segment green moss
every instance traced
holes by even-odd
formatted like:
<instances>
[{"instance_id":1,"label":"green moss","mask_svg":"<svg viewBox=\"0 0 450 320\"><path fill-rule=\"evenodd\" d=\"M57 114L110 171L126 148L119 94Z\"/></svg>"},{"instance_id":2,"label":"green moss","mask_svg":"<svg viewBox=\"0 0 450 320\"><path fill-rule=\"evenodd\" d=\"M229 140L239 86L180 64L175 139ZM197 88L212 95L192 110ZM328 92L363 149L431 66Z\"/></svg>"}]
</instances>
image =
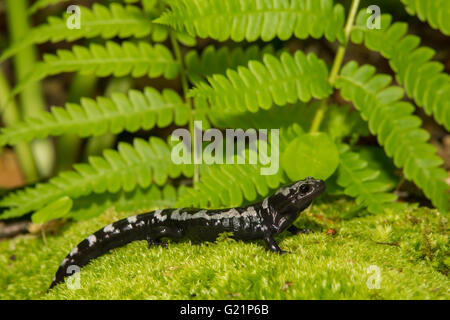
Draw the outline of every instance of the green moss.
<instances>
[{"instance_id":1,"label":"green moss","mask_svg":"<svg viewBox=\"0 0 450 320\"><path fill-rule=\"evenodd\" d=\"M340 219L343 213L353 209L352 203L342 202L315 205L296 222L299 227L315 229L315 234L292 236L287 232L278 238L281 247L293 253L280 256L266 252L261 242L245 243L235 241L224 236L218 242L193 245L188 242L171 243L168 250L160 247L148 249L145 242L136 242L115 250L95 260L80 272L81 289L71 290L64 283L47 293L47 289L60 262L75 245L88 235L125 214L109 213L92 220L70 224L55 236L47 237L47 247L41 238L27 236L0 243L0 299L350 299L450 299L450 282L447 275L449 270L449 252L446 220L434 210L424 209L409 209L404 212L390 212L380 216L368 216L345 220ZM378 266L380 273L380 289L369 289L367 285L376 276L369 266ZM335 229L338 233L333 236L331 228Z\"/></svg>"}]
</instances>

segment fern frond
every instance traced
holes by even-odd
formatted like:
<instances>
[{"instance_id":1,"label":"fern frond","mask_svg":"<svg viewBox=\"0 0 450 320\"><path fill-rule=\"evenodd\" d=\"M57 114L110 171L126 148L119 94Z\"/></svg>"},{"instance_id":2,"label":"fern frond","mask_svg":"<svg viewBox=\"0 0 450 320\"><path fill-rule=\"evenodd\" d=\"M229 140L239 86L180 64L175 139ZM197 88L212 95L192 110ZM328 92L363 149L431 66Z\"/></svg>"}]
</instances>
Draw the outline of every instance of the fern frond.
<instances>
[{"instance_id":1,"label":"fern frond","mask_svg":"<svg viewBox=\"0 0 450 320\"><path fill-rule=\"evenodd\" d=\"M436 207L445 212L448 210L449 200L447 192L449 188L445 181L448 172L440 168L444 160L437 156L434 146L428 143L429 135L426 131L420 128L421 124L421 119L413 115L414 106L409 103L401 101L405 91L399 87L387 87L391 81L391 76L380 74L375 75L375 68L367 65L360 67L353 60L343 68L336 86L341 89L342 96L347 100L351 101L360 112L362 116L369 124L370 131L377 136L379 142L384 148L388 156L393 158L396 166L404 169L404 174L406 178L415 182Z\"/></svg>"},{"instance_id":2,"label":"fern frond","mask_svg":"<svg viewBox=\"0 0 450 320\"><path fill-rule=\"evenodd\" d=\"M65 108L53 107L50 112L42 112L35 117L28 118L23 122L4 128L0 129L0 146L7 144L13 145L23 141L27 142L33 139L68 134L75 134L81 137L96 136L110 132L115 134L125 131L134 132L139 129L150 130L156 125L164 128L174 122L181 127L189 121L189 109L176 92L170 89L166 89L161 93L152 88L148 87L142 92L132 89L127 96L120 93L113 93L111 98L99 97L95 100L83 97L80 104L68 103Z\"/></svg>"},{"instance_id":3,"label":"fern frond","mask_svg":"<svg viewBox=\"0 0 450 320\"><path fill-rule=\"evenodd\" d=\"M0 207L11 207L0 215L0 219L6 219L20 216L28 212L39 209L49 203L62 197L67 196L74 199L94 193L101 193L108 192L113 193L123 190L127 192L133 190L138 186L146 188L153 182L159 185L163 185L169 177L174 178L183 174L188 177L192 176L192 166L184 165L175 165L171 160L171 153L166 143L159 138L153 137L148 141L135 138L133 146L126 143L119 143L118 151L110 150L105 150L102 157L91 157L88 164L78 164L74 166L75 171L66 171L51 179L47 183L43 183L6 196L0 202Z\"/></svg>"},{"instance_id":4,"label":"fern frond","mask_svg":"<svg viewBox=\"0 0 450 320\"><path fill-rule=\"evenodd\" d=\"M48 76L68 72L79 72L82 74L91 74L101 77L113 75L117 77L128 75L135 77L148 76L152 78L163 76L170 79L174 78L178 75L179 69L179 64L174 59L170 50L160 44L152 46L145 42L138 42L137 44L130 42L125 42L120 45L109 40L105 45L92 44L88 47L77 46L73 46L72 51L66 50L58 50L56 55L48 54L44 56L44 61L37 64L28 76L21 82L17 86L12 93L14 95L18 93L30 83L40 80Z\"/></svg>"},{"instance_id":5,"label":"fern frond","mask_svg":"<svg viewBox=\"0 0 450 320\"><path fill-rule=\"evenodd\" d=\"M406 11L411 15L417 15L421 21L427 21L430 26L435 29L439 29L442 33L448 36L450 35L450 22L449 18L450 14L450 2L447 0L436 0L432 1L426 0L401 0L406 7Z\"/></svg>"},{"instance_id":6,"label":"fern frond","mask_svg":"<svg viewBox=\"0 0 450 320\"><path fill-rule=\"evenodd\" d=\"M184 207L192 207L217 208L227 206L240 206L246 201L254 201L259 197L267 196L271 190L275 189L283 183L287 181L283 171L280 169L278 173L274 175L261 175L260 171L261 166L257 164L224 164L220 165L211 165L206 167L202 173L201 182L193 188L186 188L185 194L178 199L177 206Z\"/></svg>"},{"instance_id":7,"label":"fern frond","mask_svg":"<svg viewBox=\"0 0 450 320\"><path fill-rule=\"evenodd\" d=\"M363 10L358 17L358 27L352 32L352 40L356 43L360 43L364 40L366 46L371 50L380 52L384 57L388 59L392 68L395 72L398 83L404 86L409 97L413 98L418 106L423 107L425 111L428 115L432 115L437 122L445 126L446 130L450 130L450 86L450 76L443 71L444 67L441 63L431 60L435 54L433 49L426 47L419 47L420 43L420 38L414 35L406 35L408 28L407 24L398 22L391 25L391 16L386 14L381 16L381 30L375 29L371 30L366 27L367 13Z\"/></svg>"},{"instance_id":8,"label":"fern frond","mask_svg":"<svg viewBox=\"0 0 450 320\"><path fill-rule=\"evenodd\" d=\"M185 57L185 63L187 70L188 77L193 84L197 84L201 81L206 81L207 77L211 76L214 74L225 74L226 69L236 69L238 66L247 65L250 60L261 60L266 53L274 54L274 50L272 46L268 45L263 48L253 45L245 49L238 47L231 49L227 46L216 49L212 44L204 49L200 56L197 50L193 50L187 53Z\"/></svg>"},{"instance_id":9,"label":"fern frond","mask_svg":"<svg viewBox=\"0 0 450 320\"><path fill-rule=\"evenodd\" d=\"M80 6L80 29L69 29L67 26L67 13L62 17L49 17L47 23L34 28L20 41L12 44L0 57L0 62L15 54L30 45L35 44L40 44L45 42L73 41L82 38L91 38L99 36L105 39L110 39L114 37L124 38L135 37L140 38L149 35L153 27L152 17L137 7L132 5L125 6L117 3L113 3L108 7L95 3L91 9Z\"/></svg>"},{"instance_id":10,"label":"fern frond","mask_svg":"<svg viewBox=\"0 0 450 320\"><path fill-rule=\"evenodd\" d=\"M154 22L165 24L179 30L186 30L191 36L208 37L221 41L229 39L238 42L245 40L251 42L260 38L264 41L270 41L276 37L282 40L287 40L293 35L303 40L309 36L316 38L324 36L330 41L338 39L342 42L344 38L343 28L345 20L345 14L343 6L339 4L334 5L332 0L268 0L264 1L256 0L249 0L245 1L237 0L218 1L214 0L174 0L169 3L171 10L164 13Z\"/></svg>"},{"instance_id":11,"label":"fern frond","mask_svg":"<svg viewBox=\"0 0 450 320\"><path fill-rule=\"evenodd\" d=\"M307 102L314 98L322 99L327 97L332 93L332 89L328 82L328 70L326 64L313 53L306 55L299 50L293 56L285 52L278 58L269 54L264 55L262 63L258 61L250 61L247 67L238 67L237 71L230 69L226 71L226 77L222 75L214 75L208 78L209 84L201 83L190 92L192 96L206 99L211 106L225 112L236 110L242 112L249 111L256 112L259 108L268 109L274 104L281 106L299 101Z\"/></svg>"},{"instance_id":12,"label":"fern frond","mask_svg":"<svg viewBox=\"0 0 450 320\"><path fill-rule=\"evenodd\" d=\"M30 14L34 13L39 10L46 7L53 5L69 1L67 0L38 0L34 2L28 10L29 15Z\"/></svg>"},{"instance_id":13,"label":"fern frond","mask_svg":"<svg viewBox=\"0 0 450 320\"><path fill-rule=\"evenodd\" d=\"M186 188L177 201L177 206L209 207L214 208L235 206L239 206L245 203L254 201L260 198L268 195L274 190L289 180L281 166L277 172L273 175L261 175L262 163L249 164L247 160L246 164L223 164L203 165L201 168L201 181L193 187ZM279 150L281 154L288 144L300 135L304 133L300 126L295 124L288 127L281 128L279 138ZM244 150L245 153L248 157L248 150ZM293 167L297 164L292 163Z\"/></svg>"},{"instance_id":14,"label":"fern frond","mask_svg":"<svg viewBox=\"0 0 450 320\"><path fill-rule=\"evenodd\" d=\"M392 206L392 203L397 200L397 196L386 191L392 190L393 186L379 179L380 171L375 170L368 168L368 162L363 159L356 153L351 151L348 145L343 144L339 146L340 158L340 163L338 169L338 176L337 183L341 186L345 188L344 193L352 197L356 198L356 203L365 207L370 213L377 214L383 213L387 207Z\"/></svg>"},{"instance_id":15,"label":"fern frond","mask_svg":"<svg viewBox=\"0 0 450 320\"><path fill-rule=\"evenodd\" d=\"M112 207L117 212L143 212L161 208L167 208L174 207L177 199L179 191L170 185L166 185L162 189L153 185L147 188L138 187L130 192L121 191L117 193L105 193L87 196L75 200L74 205L70 212L67 216L76 220L83 220L92 218L99 215Z\"/></svg>"}]
</instances>

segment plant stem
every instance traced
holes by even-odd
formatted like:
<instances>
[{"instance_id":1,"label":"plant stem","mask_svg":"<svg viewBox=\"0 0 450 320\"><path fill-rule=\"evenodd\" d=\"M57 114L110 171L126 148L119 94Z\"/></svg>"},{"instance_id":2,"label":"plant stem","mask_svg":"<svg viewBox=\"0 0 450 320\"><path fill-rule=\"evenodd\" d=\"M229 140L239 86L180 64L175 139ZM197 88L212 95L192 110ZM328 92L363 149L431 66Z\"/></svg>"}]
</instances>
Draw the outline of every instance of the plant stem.
<instances>
[{"instance_id":1,"label":"plant stem","mask_svg":"<svg viewBox=\"0 0 450 320\"><path fill-rule=\"evenodd\" d=\"M343 44L341 44L336 55L330 75L329 79L330 85L334 86L338 76L340 69L342 65L348 43L359 6L360 0L353 0L350 12L347 21L345 29L345 40Z\"/></svg>"},{"instance_id":2,"label":"plant stem","mask_svg":"<svg viewBox=\"0 0 450 320\"><path fill-rule=\"evenodd\" d=\"M334 87L341 67L343 62L347 46L351 33L358 9L361 0L353 0L348 18L346 24L344 34L345 32L345 39L344 43L340 45L336 54L330 74L329 81L330 85ZM310 128L310 133L317 132L320 128L320 126L328 109L328 105L326 100L324 100L316 112Z\"/></svg>"},{"instance_id":3,"label":"plant stem","mask_svg":"<svg viewBox=\"0 0 450 320\"><path fill-rule=\"evenodd\" d=\"M12 42L19 42L31 31L29 24L27 10L28 5L27 0L6 0L6 8L8 27ZM22 118L31 116L35 116L40 112L45 110L45 103L42 94L42 89L40 83L36 82L28 86L20 94L21 109L23 114ZM50 176L54 162L54 149L49 139L34 140L31 146L36 165L41 176ZM15 55L13 60L15 69L16 81L18 82L24 79L34 67L36 59L35 46L28 46Z\"/></svg>"},{"instance_id":4,"label":"plant stem","mask_svg":"<svg viewBox=\"0 0 450 320\"><path fill-rule=\"evenodd\" d=\"M309 133L314 133L319 131L321 124L328 109L328 107L327 100L323 100L317 110L312 121L312 122Z\"/></svg>"},{"instance_id":5,"label":"plant stem","mask_svg":"<svg viewBox=\"0 0 450 320\"><path fill-rule=\"evenodd\" d=\"M2 119L4 124L8 126L12 125L20 120L20 116L17 104L16 104L14 99L9 102L10 105L6 108L10 94L10 89L9 85L2 72L0 72L0 110L4 110ZM21 169L27 183L32 183L37 181L39 177L30 146L26 143L21 142L14 147L15 152L16 152Z\"/></svg>"},{"instance_id":6,"label":"plant stem","mask_svg":"<svg viewBox=\"0 0 450 320\"><path fill-rule=\"evenodd\" d=\"M189 87L185 69L179 45L173 32L171 32L170 37L175 56L180 66L180 70L182 86L183 91L186 102L189 107L189 128L191 139L191 148L193 145L193 149L194 159L195 159L197 152L197 148L195 138L194 115L194 109L193 105L192 100L188 95ZM198 165L194 162L194 174L193 181L194 187L199 180L199 170Z\"/></svg>"}]
</instances>

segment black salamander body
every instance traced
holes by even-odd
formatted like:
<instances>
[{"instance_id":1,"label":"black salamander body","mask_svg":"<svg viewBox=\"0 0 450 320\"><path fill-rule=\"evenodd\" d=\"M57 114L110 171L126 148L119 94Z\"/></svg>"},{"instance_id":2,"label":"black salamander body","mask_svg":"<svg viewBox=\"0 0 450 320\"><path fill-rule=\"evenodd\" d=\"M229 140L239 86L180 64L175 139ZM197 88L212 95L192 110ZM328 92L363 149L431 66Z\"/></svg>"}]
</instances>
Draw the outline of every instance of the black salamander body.
<instances>
[{"instance_id":1,"label":"black salamander body","mask_svg":"<svg viewBox=\"0 0 450 320\"><path fill-rule=\"evenodd\" d=\"M69 266L83 267L90 261L100 256L114 248L120 247L137 240L147 240L149 245L166 245L159 240L165 236L172 239L189 239L193 241L214 241L221 232L232 232L235 240L247 240L264 239L268 250L279 253L284 253L272 237L287 229L295 234L303 231L292 225L302 211L310 205L313 200L325 190L325 184L322 180L318 180L308 177L308 178L279 189L276 193L257 204L227 209L213 210L186 208L158 210L126 218L113 223L99 230L88 237L75 247L62 262L54 278L50 288L63 281L65 277L70 276Z\"/></svg>"}]
</instances>

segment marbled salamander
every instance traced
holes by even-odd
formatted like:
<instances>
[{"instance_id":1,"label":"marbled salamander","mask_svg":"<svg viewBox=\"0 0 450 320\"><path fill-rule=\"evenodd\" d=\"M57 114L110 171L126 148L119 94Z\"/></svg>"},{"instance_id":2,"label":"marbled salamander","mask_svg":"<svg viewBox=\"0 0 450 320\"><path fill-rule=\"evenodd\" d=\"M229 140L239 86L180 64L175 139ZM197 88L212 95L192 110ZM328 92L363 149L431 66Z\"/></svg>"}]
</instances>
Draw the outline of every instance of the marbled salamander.
<instances>
[{"instance_id":1,"label":"marbled salamander","mask_svg":"<svg viewBox=\"0 0 450 320\"><path fill-rule=\"evenodd\" d=\"M69 266L83 267L90 261L104 254L114 248L120 247L137 240L147 240L149 246L156 245L167 246L159 240L165 236L172 239L181 239L185 238L195 241L215 241L219 234L225 232L232 232L235 240L247 240L264 239L268 250L279 253L285 253L272 238L286 229L295 234L304 231L292 225L302 211L310 205L313 199L320 195L325 189L325 183L321 180L317 180L309 177L305 179L281 188L273 195L256 204L236 208L212 210L186 208L158 210L126 218L113 223L92 234L76 246L62 262L49 289L63 281L69 274Z\"/></svg>"}]
</instances>

